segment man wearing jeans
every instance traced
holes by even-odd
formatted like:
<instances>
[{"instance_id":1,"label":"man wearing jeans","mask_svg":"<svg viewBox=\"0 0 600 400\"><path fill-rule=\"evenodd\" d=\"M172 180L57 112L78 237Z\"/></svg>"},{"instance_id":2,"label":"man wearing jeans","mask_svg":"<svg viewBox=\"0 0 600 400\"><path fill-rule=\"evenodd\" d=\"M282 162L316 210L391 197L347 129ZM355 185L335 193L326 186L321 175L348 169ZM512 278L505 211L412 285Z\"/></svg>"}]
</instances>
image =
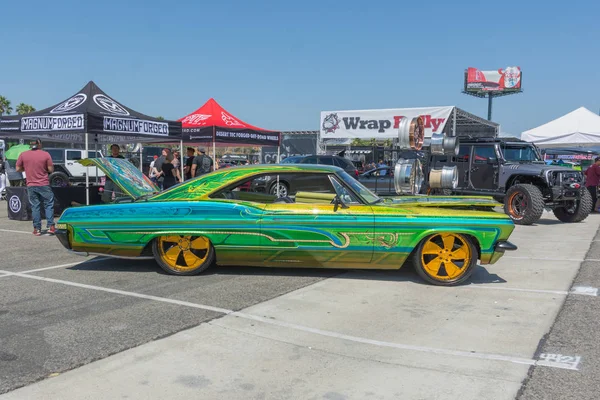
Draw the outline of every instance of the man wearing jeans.
<instances>
[{"instance_id":1,"label":"man wearing jeans","mask_svg":"<svg viewBox=\"0 0 600 400\"><path fill-rule=\"evenodd\" d=\"M34 141L30 144L31 150L20 153L16 165L17 172L26 172L26 181L29 200L32 210L33 223L34 229L33 234L36 236L41 236L41 220L40 203L44 203L45 214L47 221L48 233L54 234L55 230L53 215L54 213L54 202L53 193L49 183L48 174L53 172L54 168L51 157L47 152L42 150L42 144L39 139Z\"/></svg>"}]
</instances>

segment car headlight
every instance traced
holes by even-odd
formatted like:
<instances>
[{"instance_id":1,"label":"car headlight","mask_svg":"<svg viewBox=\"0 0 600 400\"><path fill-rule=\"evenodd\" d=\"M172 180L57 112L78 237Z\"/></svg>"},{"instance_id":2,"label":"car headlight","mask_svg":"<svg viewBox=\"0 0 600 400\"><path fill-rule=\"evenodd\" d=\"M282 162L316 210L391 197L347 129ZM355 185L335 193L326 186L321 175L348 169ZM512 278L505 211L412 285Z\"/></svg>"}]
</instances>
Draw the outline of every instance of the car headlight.
<instances>
[{"instance_id":1,"label":"car headlight","mask_svg":"<svg viewBox=\"0 0 600 400\"><path fill-rule=\"evenodd\" d=\"M62 230L66 230L67 228L67 224L61 223L57 223L55 226L56 229Z\"/></svg>"}]
</instances>

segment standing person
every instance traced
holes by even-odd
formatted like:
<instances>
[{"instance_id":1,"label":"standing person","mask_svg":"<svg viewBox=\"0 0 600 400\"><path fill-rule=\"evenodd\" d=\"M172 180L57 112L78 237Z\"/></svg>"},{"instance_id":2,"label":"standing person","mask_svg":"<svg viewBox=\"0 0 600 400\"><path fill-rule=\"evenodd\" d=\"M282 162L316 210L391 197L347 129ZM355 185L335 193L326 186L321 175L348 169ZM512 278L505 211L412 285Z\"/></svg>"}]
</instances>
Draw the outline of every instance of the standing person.
<instances>
[{"instance_id":1,"label":"standing person","mask_svg":"<svg viewBox=\"0 0 600 400\"><path fill-rule=\"evenodd\" d=\"M154 171L154 167L155 163L158 158L158 156L154 154L152 162L150 163L148 175L152 182L155 183L156 183L156 175Z\"/></svg>"},{"instance_id":2,"label":"standing person","mask_svg":"<svg viewBox=\"0 0 600 400\"><path fill-rule=\"evenodd\" d=\"M165 190L173 186L178 182L181 182L181 178L180 176L179 169L176 168L173 163L174 157L172 154L168 154L161 166L161 170L164 176L163 185L163 189Z\"/></svg>"},{"instance_id":3,"label":"standing person","mask_svg":"<svg viewBox=\"0 0 600 400\"><path fill-rule=\"evenodd\" d=\"M173 154L174 157L172 163L173 164L175 168L179 169L180 165L180 153L177 151L173 152Z\"/></svg>"},{"instance_id":4,"label":"standing person","mask_svg":"<svg viewBox=\"0 0 600 400\"><path fill-rule=\"evenodd\" d=\"M192 176L197 177L208 173L212 171L214 164L212 159L208 156L207 156L204 148L198 148L199 155L195 157L193 166L192 167Z\"/></svg>"},{"instance_id":5,"label":"standing person","mask_svg":"<svg viewBox=\"0 0 600 400\"><path fill-rule=\"evenodd\" d=\"M54 172L54 166L50 154L42 149L42 141L38 139L30 143L31 150L26 151L20 154L17 161L16 166L17 172L26 172L26 179L27 191L32 211L33 223L34 230L32 235L41 236L41 218L40 203L44 203L45 214L47 222L48 233L55 234L54 215L54 196L49 183L48 174Z\"/></svg>"},{"instance_id":6,"label":"standing person","mask_svg":"<svg viewBox=\"0 0 600 400\"><path fill-rule=\"evenodd\" d=\"M112 180L107 176L105 178L105 183L103 193L101 198L104 203L108 203L112 202L112 197L115 192L116 186ZM120 147L116 144L112 144L110 149L111 153L110 158L116 158L125 159L120 153Z\"/></svg>"},{"instance_id":7,"label":"standing person","mask_svg":"<svg viewBox=\"0 0 600 400\"><path fill-rule=\"evenodd\" d=\"M167 155L170 155L171 153L170 149L166 148L165 147L162 151L162 155L155 161L154 168L155 174L157 181L158 182L156 182L162 191L163 187L164 176L162 172L162 165L166 159Z\"/></svg>"},{"instance_id":8,"label":"standing person","mask_svg":"<svg viewBox=\"0 0 600 400\"><path fill-rule=\"evenodd\" d=\"M6 173L4 161L4 157L1 153L0 156L0 200L5 200L6 179Z\"/></svg>"},{"instance_id":9,"label":"standing person","mask_svg":"<svg viewBox=\"0 0 600 400\"><path fill-rule=\"evenodd\" d=\"M188 180L192 178L192 167L194 163L195 153L195 151L193 147L188 147L187 150L187 156L186 163L184 171L185 175L185 179Z\"/></svg>"},{"instance_id":10,"label":"standing person","mask_svg":"<svg viewBox=\"0 0 600 400\"><path fill-rule=\"evenodd\" d=\"M593 205L592 212L598 212L596 205L598 199L597 194L597 188L600 183L600 157L596 157L593 164L585 171L586 180L585 184L592 198Z\"/></svg>"}]
</instances>

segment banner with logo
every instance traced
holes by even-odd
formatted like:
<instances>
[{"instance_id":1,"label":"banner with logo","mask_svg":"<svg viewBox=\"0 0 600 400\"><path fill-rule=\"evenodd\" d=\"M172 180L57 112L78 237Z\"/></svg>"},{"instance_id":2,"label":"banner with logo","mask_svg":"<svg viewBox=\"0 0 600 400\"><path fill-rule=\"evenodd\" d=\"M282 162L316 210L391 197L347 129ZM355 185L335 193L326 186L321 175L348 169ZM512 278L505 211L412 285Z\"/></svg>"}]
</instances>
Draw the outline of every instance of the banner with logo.
<instances>
[{"instance_id":1,"label":"banner with logo","mask_svg":"<svg viewBox=\"0 0 600 400\"><path fill-rule=\"evenodd\" d=\"M321 112L320 128L321 140L332 138L387 139L398 138L400 121L405 118L411 119L419 116L423 117L425 128L425 137L430 138L433 133L442 133L454 108L453 106L440 107L409 108L401 109L360 110L348 111L325 111Z\"/></svg>"},{"instance_id":2,"label":"banner with logo","mask_svg":"<svg viewBox=\"0 0 600 400\"><path fill-rule=\"evenodd\" d=\"M6 195L8 210L8 218L12 220L27 221L32 219L31 211L31 207L29 203L27 191L27 187L6 187Z\"/></svg>"},{"instance_id":3,"label":"banner with logo","mask_svg":"<svg viewBox=\"0 0 600 400\"><path fill-rule=\"evenodd\" d=\"M317 154L317 133L313 134L282 134L282 143L280 147L280 160L282 161L288 157L299 156L305 156ZM266 164L273 163L278 163L277 156L277 147L263 147L262 152L262 157L261 162Z\"/></svg>"},{"instance_id":4,"label":"banner with logo","mask_svg":"<svg viewBox=\"0 0 600 400\"><path fill-rule=\"evenodd\" d=\"M39 111L20 116L8 116L0 117L0 137L25 138L40 138L55 141L76 142L83 143L85 132L95 136L89 140L99 143L145 142L154 142L167 139L179 139L181 132L181 122L167 121L145 115L123 105L106 94L94 82L90 82L73 96L55 105ZM107 142L112 137L118 139ZM120 136L126 137L121 140Z\"/></svg>"},{"instance_id":5,"label":"banner with logo","mask_svg":"<svg viewBox=\"0 0 600 400\"><path fill-rule=\"evenodd\" d=\"M502 68L495 71L482 71L478 69L470 67L467 70L465 74L465 92L474 93L499 92L517 92L521 91L521 77L522 75L520 67L515 66L502 69Z\"/></svg>"}]
</instances>

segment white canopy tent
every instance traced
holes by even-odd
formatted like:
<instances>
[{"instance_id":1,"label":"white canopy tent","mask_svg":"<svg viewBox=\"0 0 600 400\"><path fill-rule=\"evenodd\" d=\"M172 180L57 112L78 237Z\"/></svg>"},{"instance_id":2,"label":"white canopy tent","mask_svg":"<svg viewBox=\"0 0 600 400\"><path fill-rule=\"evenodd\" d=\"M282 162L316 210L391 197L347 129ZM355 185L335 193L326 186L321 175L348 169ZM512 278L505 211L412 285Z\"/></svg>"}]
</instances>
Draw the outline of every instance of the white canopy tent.
<instances>
[{"instance_id":1,"label":"white canopy tent","mask_svg":"<svg viewBox=\"0 0 600 400\"><path fill-rule=\"evenodd\" d=\"M563 116L531 130L525 131L521 134L521 139L533 143L542 148L559 147L575 147L600 146L600 116L585 108L581 107Z\"/></svg>"}]
</instances>

